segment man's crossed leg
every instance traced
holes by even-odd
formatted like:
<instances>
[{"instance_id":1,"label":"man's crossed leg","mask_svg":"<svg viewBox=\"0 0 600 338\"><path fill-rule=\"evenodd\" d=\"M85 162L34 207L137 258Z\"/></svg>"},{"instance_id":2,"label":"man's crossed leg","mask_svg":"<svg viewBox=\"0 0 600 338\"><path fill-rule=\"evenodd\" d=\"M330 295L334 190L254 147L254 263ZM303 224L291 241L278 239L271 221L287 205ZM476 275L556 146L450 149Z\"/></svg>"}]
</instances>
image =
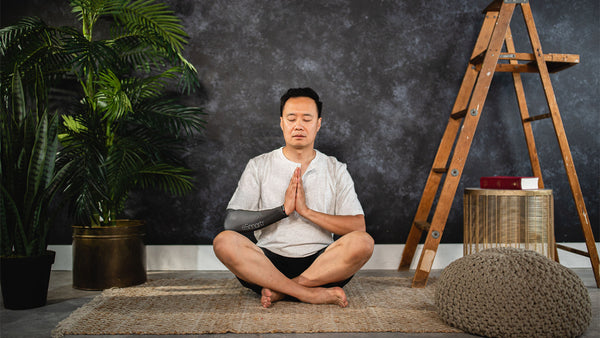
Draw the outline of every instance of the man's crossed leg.
<instances>
[{"instance_id":1,"label":"man's crossed leg","mask_svg":"<svg viewBox=\"0 0 600 338\"><path fill-rule=\"evenodd\" d=\"M290 278L276 267L272 261L264 251L243 235L233 231L223 231L213 240L213 247L216 255L226 267L236 275L242 282L246 286L261 294L261 305L267 307L289 295L301 301L314 304L336 304L342 307L348 306L348 300L344 291L341 287L367 262L373 251L374 243L370 235L363 231L353 231L341 237L325 249L305 270L295 277Z\"/></svg>"}]
</instances>

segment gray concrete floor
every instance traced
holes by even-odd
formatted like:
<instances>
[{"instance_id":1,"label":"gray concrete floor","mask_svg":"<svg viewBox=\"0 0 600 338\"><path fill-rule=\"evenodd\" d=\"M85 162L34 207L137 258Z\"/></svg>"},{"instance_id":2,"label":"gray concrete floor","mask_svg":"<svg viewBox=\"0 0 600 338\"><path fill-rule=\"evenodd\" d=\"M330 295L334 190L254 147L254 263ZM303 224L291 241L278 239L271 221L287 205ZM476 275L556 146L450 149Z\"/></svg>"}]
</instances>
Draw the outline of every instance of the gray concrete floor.
<instances>
[{"instance_id":1,"label":"gray concrete floor","mask_svg":"<svg viewBox=\"0 0 600 338\"><path fill-rule=\"evenodd\" d=\"M67 317L70 313L86 303L101 292L97 291L83 291L72 288L72 275L70 271L52 271L48 295L48 302L46 306L28 310L8 310L0 305L0 337L15 338L24 337L22 338L50 337L50 333L59 322ZM414 334L392 333L320 333L318 334L222 334L217 336L242 338L251 337L261 337L278 338L282 337L305 338L330 337L358 338L377 337L445 337L449 336L453 338L474 337L468 334L440 334L428 333ZM573 269L581 277L589 291L592 302L593 321L582 337L600 337L600 289L595 287L595 281L591 269ZM171 278L192 278L196 277L213 278L230 278L234 276L228 272L186 271L156 271L148 273L148 279ZM400 272L389 270L364 270L357 274L367 276L405 276L412 277L414 271ZM440 271L432 271L431 276L438 276Z\"/></svg>"}]
</instances>

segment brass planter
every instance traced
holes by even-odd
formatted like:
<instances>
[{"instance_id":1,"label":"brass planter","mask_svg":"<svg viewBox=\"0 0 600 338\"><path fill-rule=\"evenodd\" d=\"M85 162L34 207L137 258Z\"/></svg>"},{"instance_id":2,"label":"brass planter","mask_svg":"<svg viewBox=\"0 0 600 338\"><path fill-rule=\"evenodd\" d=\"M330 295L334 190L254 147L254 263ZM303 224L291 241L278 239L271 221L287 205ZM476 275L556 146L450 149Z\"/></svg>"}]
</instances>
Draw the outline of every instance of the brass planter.
<instances>
[{"instance_id":1,"label":"brass planter","mask_svg":"<svg viewBox=\"0 0 600 338\"><path fill-rule=\"evenodd\" d=\"M88 290L101 290L113 287L126 287L141 284L146 281L146 258L144 241L145 231L144 222L135 220L118 220L116 226L96 227L87 227L73 226L73 288Z\"/></svg>"}]
</instances>

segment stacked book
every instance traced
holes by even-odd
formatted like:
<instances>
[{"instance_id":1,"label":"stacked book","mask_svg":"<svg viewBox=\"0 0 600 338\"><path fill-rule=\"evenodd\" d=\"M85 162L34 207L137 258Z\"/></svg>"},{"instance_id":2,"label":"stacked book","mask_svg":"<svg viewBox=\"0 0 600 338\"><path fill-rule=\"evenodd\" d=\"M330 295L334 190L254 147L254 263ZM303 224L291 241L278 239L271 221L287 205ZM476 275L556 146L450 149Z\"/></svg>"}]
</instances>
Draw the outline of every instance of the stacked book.
<instances>
[{"instance_id":1,"label":"stacked book","mask_svg":"<svg viewBox=\"0 0 600 338\"><path fill-rule=\"evenodd\" d=\"M531 190L538 189L538 185L539 177L529 177L507 176L492 176L488 177L480 177L480 188L485 189L500 189L523 190Z\"/></svg>"}]
</instances>

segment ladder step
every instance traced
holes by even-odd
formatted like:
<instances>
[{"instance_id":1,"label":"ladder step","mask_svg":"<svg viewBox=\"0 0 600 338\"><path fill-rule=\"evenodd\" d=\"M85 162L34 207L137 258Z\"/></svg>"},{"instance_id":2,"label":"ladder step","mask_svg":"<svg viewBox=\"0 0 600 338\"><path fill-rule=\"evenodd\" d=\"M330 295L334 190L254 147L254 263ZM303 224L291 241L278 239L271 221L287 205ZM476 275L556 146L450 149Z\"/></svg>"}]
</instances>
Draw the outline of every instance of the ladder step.
<instances>
[{"instance_id":1,"label":"ladder step","mask_svg":"<svg viewBox=\"0 0 600 338\"><path fill-rule=\"evenodd\" d=\"M547 118L551 118L552 115L549 113L546 114L538 115L537 116L529 117L525 119L523 119L523 122L527 123L528 122L532 122L538 120L546 119Z\"/></svg>"},{"instance_id":2,"label":"ladder step","mask_svg":"<svg viewBox=\"0 0 600 338\"><path fill-rule=\"evenodd\" d=\"M529 1L527 0L495 0L487 6L483 11L484 14L488 12L496 12L500 11L501 6L503 2L510 3L526 3Z\"/></svg>"},{"instance_id":3,"label":"ladder step","mask_svg":"<svg viewBox=\"0 0 600 338\"><path fill-rule=\"evenodd\" d=\"M491 11L494 12L498 12L500 9L502 1L498 0L494 0L493 2L486 7L483 11L483 13L486 13Z\"/></svg>"},{"instance_id":4,"label":"ladder step","mask_svg":"<svg viewBox=\"0 0 600 338\"><path fill-rule=\"evenodd\" d=\"M563 70L578 64L578 60L577 62L571 62L555 61L557 62L551 61L546 61L546 63L549 73L555 73Z\"/></svg>"},{"instance_id":5,"label":"ladder step","mask_svg":"<svg viewBox=\"0 0 600 338\"><path fill-rule=\"evenodd\" d=\"M539 68L535 62L531 62L526 64L513 64L497 63L495 72L525 73L539 73ZM577 63L550 62L546 62L547 70L548 68L549 73L555 73L573 66Z\"/></svg>"},{"instance_id":6,"label":"ladder step","mask_svg":"<svg viewBox=\"0 0 600 338\"><path fill-rule=\"evenodd\" d=\"M496 71L503 72L526 73L532 73L539 72L534 53L501 53L499 56L499 60L531 61L525 64L514 64L498 63L497 66ZM547 68L550 73L555 73L573 66L580 62L580 56L577 54L569 54L549 53L543 55ZM470 63L474 65L482 64L487 51L484 51L471 59Z\"/></svg>"},{"instance_id":7,"label":"ladder step","mask_svg":"<svg viewBox=\"0 0 600 338\"><path fill-rule=\"evenodd\" d=\"M428 232L431 226L431 225L429 222L425 221L415 221L414 223L417 228L423 231L427 231Z\"/></svg>"},{"instance_id":8,"label":"ladder step","mask_svg":"<svg viewBox=\"0 0 600 338\"><path fill-rule=\"evenodd\" d=\"M467 109L465 109L460 111L459 111L455 113L451 114L451 118L457 120L465 117L467 112Z\"/></svg>"},{"instance_id":9,"label":"ladder step","mask_svg":"<svg viewBox=\"0 0 600 338\"><path fill-rule=\"evenodd\" d=\"M557 248L573 253L588 257L590 257L590 254L587 252L577 249L562 245L557 243L556 246Z\"/></svg>"},{"instance_id":10,"label":"ladder step","mask_svg":"<svg viewBox=\"0 0 600 338\"><path fill-rule=\"evenodd\" d=\"M500 63L496 65L496 67L495 72L522 73L538 73L539 71L537 64L533 63L523 64L500 64Z\"/></svg>"},{"instance_id":11,"label":"ladder step","mask_svg":"<svg viewBox=\"0 0 600 338\"><path fill-rule=\"evenodd\" d=\"M577 54L550 53L545 53L547 54L543 54L546 63L554 62L561 63L571 63L575 64L579 63L580 56ZM499 55L499 59L504 60L530 61L536 61L535 55L532 53L510 53L504 52Z\"/></svg>"},{"instance_id":12,"label":"ladder step","mask_svg":"<svg viewBox=\"0 0 600 338\"><path fill-rule=\"evenodd\" d=\"M580 60L580 56L577 54L566 54L551 53L547 54L544 54L544 57L549 73L555 73L557 72L573 66L579 64Z\"/></svg>"}]
</instances>

